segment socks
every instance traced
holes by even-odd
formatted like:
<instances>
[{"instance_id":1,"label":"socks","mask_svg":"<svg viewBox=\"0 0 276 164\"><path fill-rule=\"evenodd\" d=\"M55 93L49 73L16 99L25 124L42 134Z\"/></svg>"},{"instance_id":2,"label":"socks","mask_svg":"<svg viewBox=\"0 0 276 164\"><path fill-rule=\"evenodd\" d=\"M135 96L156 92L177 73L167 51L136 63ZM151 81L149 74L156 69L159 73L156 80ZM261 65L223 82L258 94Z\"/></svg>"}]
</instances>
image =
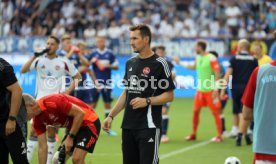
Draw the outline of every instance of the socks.
<instances>
[{"instance_id":1,"label":"socks","mask_svg":"<svg viewBox=\"0 0 276 164\"><path fill-rule=\"evenodd\" d=\"M27 144L27 158L30 164L32 159L32 158L34 150L35 150L38 143L37 138L35 137L30 137Z\"/></svg>"},{"instance_id":2,"label":"socks","mask_svg":"<svg viewBox=\"0 0 276 164\"><path fill-rule=\"evenodd\" d=\"M169 119L168 115L162 115L162 135L167 135L168 126L169 120Z\"/></svg>"},{"instance_id":3,"label":"socks","mask_svg":"<svg viewBox=\"0 0 276 164\"><path fill-rule=\"evenodd\" d=\"M48 147L48 151L47 164L51 164L52 162L53 157L55 152L55 148L56 142L55 138L48 138L48 142L47 143Z\"/></svg>"},{"instance_id":4,"label":"socks","mask_svg":"<svg viewBox=\"0 0 276 164\"><path fill-rule=\"evenodd\" d=\"M222 134L225 130L226 131L225 125L225 121L224 114L222 114L220 115L222 126Z\"/></svg>"},{"instance_id":5,"label":"socks","mask_svg":"<svg viewBox=\"0 0 276 164\"><path fill-rule=\"evenodd\" d=\"M109 113L110 113L110 109L105 109L105 118L108 117Z\"/></svg>"},{"instance_id":6,"label":"socks","mask_svg":"<svg viewBox=\"0 0 276 164\"><path fill-rule=\"evenodd\" d=\"M222 128L222 124L220 116L219 111L218 109L212 109L213 117L214 117L217 130L217 136L221 136Z\"/></svg>"},{"instance_id":7,"label":"socks","mask_svg":"<svg viewBox=\"0 0 276 164\"><path fill-rule=\"evenodd\" d=\"M194 109L193 114L193 129L192 134L195 135L196 135L197 130L199 122L199 117L200 109Z\"/></svg>"},{"instance_id":8,"label":"socks","mask_svg":"<svg viewBox=\"0 0 276 164\"><path fill-rule=\"evenodd\" d=\"M239 126L232 126L232 128L231 133L235 135L237 135L239 130L238 127Z\"/></svg>"}]
</instances>

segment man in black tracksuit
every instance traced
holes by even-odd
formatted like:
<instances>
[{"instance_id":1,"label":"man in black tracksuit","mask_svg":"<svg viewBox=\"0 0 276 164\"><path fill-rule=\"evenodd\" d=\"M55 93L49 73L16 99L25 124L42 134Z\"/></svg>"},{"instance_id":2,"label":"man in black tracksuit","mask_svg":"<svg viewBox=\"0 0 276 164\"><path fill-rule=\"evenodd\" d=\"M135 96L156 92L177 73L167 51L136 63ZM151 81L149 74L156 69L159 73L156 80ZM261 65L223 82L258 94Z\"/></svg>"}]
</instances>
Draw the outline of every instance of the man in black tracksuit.
<instances>
[{"instance_id":1,"label":"man in black tracksuit","mask_svg":"<svg viewBox=\"0 0 276 164\"><path fill-rule=\"evenodd\" d=\"M125 164L155 164L159 163L158 150L159 149L161 121L162 119L161 115L162 105L173 100L173 91L175 87L171 75L171 71L166 61L161 57L153 53L150 47L151 37L149 26L142 24L130 27L130 35L131 45L135 53L139 53L140 54L128 60L126 66L124 80L124 84L126 88L123 92L107 118L105 120L103 124L103 130L109 131L113 119L124 107L125 109L122 127L122 140L123 162Z\"/></svg>"},{"instance_id":2,"label":"man in black tracksuit","mask_svg":"<svg viewBox=\"0 0 276 164\"><path fill-rule=\"evenodd\" d=\"M16 119L20 108L22 96L22 90L15 76L13 68L9 63L4 60L5 59L0 58L0 149L1 163L5 164L9 164L9 153L11 157L13 162L13 163L20 164L24 164L28 163L27 156L26 143L19 125ZM6 101L10 98L10 102Z\"/></svg>"}]
</instances>

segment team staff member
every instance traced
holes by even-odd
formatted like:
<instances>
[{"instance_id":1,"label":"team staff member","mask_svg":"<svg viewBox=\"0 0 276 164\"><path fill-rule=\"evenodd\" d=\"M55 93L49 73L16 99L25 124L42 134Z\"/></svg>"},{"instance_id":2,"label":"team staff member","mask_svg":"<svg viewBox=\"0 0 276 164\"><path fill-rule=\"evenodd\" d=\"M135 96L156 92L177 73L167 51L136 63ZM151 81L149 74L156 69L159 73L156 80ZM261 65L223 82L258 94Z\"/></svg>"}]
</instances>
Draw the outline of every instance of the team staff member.
<instances>
[{"instance_id":1,"label":"team staff member","mask_svg":"<svg viewBox=\"0 0 276 164\"><path fill-rule=\"evenodd\" d=\"M47 160L47 153L46 126L51 125L57 127L62 127L67 128L69 132L64 138L62 144L65 148L65 150L68 155L72 155L72 162L79 164L84 164L87 152L92 153L99 135L101 126L97 115L91 107L82 101L74 97L64 94L52 94L44 97L36 101L33 97L27 94L23 94L23 98L25 102L27 110L28 118L33 118L33 127L37 134L39 143L38 150L39 164L45 164ZM58 159L54 159L54 163L56 163Z\"/></svg>"},{"instance_id":2,"label":"team staff member","mask_svg":"<svg viewBox=\"0 0 276 164\"><path fill-rule=\"evenodd\" d=\"M35 53L21 68L21 73L25 73L33 70L37 70L36 77L36 99L39 99L50 94L63 92L66 94L70 94L74 89L76 85L81 79L81 75L74 66L69 60L62 57L57 56L56 52L59 46L59 39L54 36L49 36L47 43L47 51L39 53ZM54 154L56 142L56 127L48 127L48 147L49 145L48 154L48 164L50 164L52 160ZM31 161L33 153L36 147L37 143L37 138L35 133L32 129L31 135L28 141L28 147L27 152L28 160ZM65 85L63 80L67 74L71 76L74 80L68 88L64 91Z\"/></svg>"},{"instance_id":3,"label":"team staff member","mask_svg":"<svg viewBox=\"0 0 276 164\"><path fill-rule=\"evenodd\" d=\"M134 52L140 54L127 61L124 80L126 88L121 95L109 115L105 120L103 124L103 128L105 131L109 131L114 117L125 107L125 111L122 124L122 140L123 162L125 164L154 164L159 162L158 153L160 137L161 119L162 105L173 100L174 95L173 91L175 87L172 78L167 62L161 57L153 53L150 47L151 39L151 32L148 26L143 24L141 24L130 27L130 35L131 45Z\"/></svg>"},{"instance_id":4,"label":"team staff member","mask_svg":"<svg viewBox=\"0 0 276 164\"><path fill-rule=\"evenodd\" d=\"M1 58L0 59L0 98L1 96L0 103L0 149L1 163L5 164L9 164L9 153L11 157L13 162L13 163L24 164L28 164L27 156L26 143L21 130L16 120L17 115L20 107L22 95L22 90L15 76L14 71L12 67L8 62ZM6 98L4 97L10 96L10 102L8 102Z\"/></svg>"},{"instance_id":5,"label":"team staff member","mask_svg":"<svg viewBox=\"0 0 276 164\"><path fill-rule=\"evenodd\" d=\"M247 133L248 122L243 119L242 116L242 104L241 100L247 83L253 70L258 66L258 62L257 61L253 56L249 55L249 51L250 43L245 39L241 39L238 43L238 54L232 58L230 60L230 65L224 77L224 80L229 81L230 76L232 76L232 89L231 89L233 101L233 123L234 125L232 129L232 135L237 135L236 140L236 145L241 147L241 143L242 137L244 135L247 144L249 145L252 143L250 138L248 134ZM221 92L221 97L224 97L224 91ZM239 132L240 133L236 134L238 130L238 125L239 127Z\"/></svg>"}]
</instances>

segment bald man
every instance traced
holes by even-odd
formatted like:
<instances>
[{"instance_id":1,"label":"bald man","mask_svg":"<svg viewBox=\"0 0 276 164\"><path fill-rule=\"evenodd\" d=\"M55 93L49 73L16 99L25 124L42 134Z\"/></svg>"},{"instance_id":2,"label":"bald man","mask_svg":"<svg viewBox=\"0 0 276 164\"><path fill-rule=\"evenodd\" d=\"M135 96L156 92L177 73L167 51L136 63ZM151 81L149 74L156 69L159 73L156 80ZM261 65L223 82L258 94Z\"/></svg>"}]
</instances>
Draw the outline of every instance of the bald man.
<instances>
[{"instance_id":1,"label":"bald man","mask_svg":"<svg viewBox=\"0 0 276 164\"><path fill-rule=\"evenodd\" d=\"M232 81L232 87L230 87L232 93L233 105L233 125L232 130L230 134L231 136L236 137L236 144L237 146L241 146L241 141L243 134L245 138L247 145L251 145L252 143L251 138L246 134L247 130L248 129L244 129L243 130L241 125L245 123L245 122L242 116L242 105L241 101L243 93L250 76L253 71L258 65L258 61L253 56L249 55L250 42L245 39L241 39L238 43L238 54L230 59L230 64L228 69L224 77L224 79L228 82L231 77ZM224 91L221 93L221 97L224 97L225 92Z\"/></svg>"}]
</instances>

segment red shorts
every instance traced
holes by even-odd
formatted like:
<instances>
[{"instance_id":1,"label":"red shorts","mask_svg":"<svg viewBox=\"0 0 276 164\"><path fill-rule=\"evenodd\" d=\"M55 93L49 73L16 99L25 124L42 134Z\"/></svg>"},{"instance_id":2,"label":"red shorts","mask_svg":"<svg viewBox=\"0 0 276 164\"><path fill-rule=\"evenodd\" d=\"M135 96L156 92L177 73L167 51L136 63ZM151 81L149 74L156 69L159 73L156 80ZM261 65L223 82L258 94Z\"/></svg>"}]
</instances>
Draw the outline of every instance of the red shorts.
<instances>
[{"instance_id":1,"label":"red shorts","mask_svg":"<svg viewBox=\"0 0 276 164\"><path fill-rule=\"evenodd\" d=\"M213 96L213 91L206 92L202 92L198 91L196 93L194 106L196 107L194 108L208 107L212 109L219 109L221 108L221 104L219 98L213 99L212 94Z\"/></svg>"}]
</instances>

